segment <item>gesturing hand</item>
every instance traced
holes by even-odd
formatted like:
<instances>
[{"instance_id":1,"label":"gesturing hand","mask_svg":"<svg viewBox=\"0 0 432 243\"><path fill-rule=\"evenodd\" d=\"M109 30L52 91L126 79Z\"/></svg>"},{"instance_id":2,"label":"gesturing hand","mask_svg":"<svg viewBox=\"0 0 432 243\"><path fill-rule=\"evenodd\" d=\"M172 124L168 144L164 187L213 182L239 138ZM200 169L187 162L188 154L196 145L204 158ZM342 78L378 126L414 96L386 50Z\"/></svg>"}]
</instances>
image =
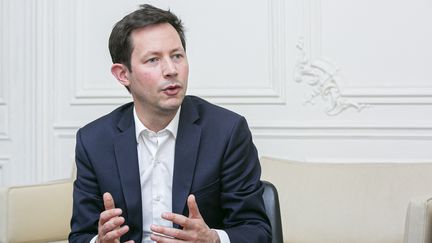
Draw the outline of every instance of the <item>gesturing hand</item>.
<instances>
[{"instance_id":1,"label":"gesturing hand","mask_svg":"<svg viewBox=\"0 0 432 243\"><path fill-rule=\"evenodd\" d=\"M123 211L119 208L115 208L114 200L110 193L106 192L103 196L103 200L105 209L100 215L98 226L98 232L97 243L120 243L120 237L129 231L129 227L125 225L126 226L120 226L126 221L121 215ZM134 241L128 241L124 243L134 243Z\"/></svg>"},{"instance_id":2,"label":"gesturing hand","mask_svg":"<svg viewBox=\"0 0 432 243\"><path fill-rule=\"evenodd\" d=\"M151 239L159 243L174 243L183 242L206 243L220 243L219 237L216 231L210 229L204 221L199 211L198 206L193 195L189 195L187 202L188 207L189 211L189 218L179 214L169 213L163 213L162 218L170 221L183 227L183 229L177 229L168 227L152 225L151 230L155 233L151 235Z\"/></svg>"}]
</instances>

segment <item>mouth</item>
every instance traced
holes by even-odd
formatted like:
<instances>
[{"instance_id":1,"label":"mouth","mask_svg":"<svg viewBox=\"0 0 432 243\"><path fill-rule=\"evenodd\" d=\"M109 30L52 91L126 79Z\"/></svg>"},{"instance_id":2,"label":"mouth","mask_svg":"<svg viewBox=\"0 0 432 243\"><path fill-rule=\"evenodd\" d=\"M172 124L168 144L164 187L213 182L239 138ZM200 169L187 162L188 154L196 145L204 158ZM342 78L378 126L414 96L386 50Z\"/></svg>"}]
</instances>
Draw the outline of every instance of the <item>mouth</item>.
<instances>
[{"instance_id":1,"label":"mouth","mask_svg":"<svg viewBox=\"0 0 432 243\"><path fill-rule=\"evenodd\" d=\"M173 96L177 95L180 91L182 87L180 86L182 85L176 84L171 84L169 85L168 85L163 88L162 87L162 92L169 96Z\"/></svg>"}]
</instances>

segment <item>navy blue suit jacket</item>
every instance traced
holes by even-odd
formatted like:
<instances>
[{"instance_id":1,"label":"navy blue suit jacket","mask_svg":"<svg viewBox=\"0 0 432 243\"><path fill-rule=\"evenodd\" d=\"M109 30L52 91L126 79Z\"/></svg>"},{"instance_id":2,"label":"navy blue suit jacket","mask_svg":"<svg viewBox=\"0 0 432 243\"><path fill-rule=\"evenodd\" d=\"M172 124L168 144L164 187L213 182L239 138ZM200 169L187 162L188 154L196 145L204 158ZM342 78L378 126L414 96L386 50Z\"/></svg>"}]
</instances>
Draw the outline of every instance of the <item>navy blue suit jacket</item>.
<instances>
[{"instance_id":1,"label":"navy blue suit jacket","mask_svg":"<svg viewBox=\"0 0 432 243\"><path fill-rule=\"evenodd\" d=\"M256 149L253 144L251 134L245 119L241 116L193 96L186 96L182 104L178 131L175 148L175 155L172 198L172 211L188 216L186 201L188 194L194 194L201 214L210 228L222 229L226 231L232 243L251 242L263 243L270 242L271 233L262 198L263 186L260 180L261 170ZM114 199L116 207L121 208L126 222L130 229L128 233L122 237L121 241L131 240L140 243L142 236L142 212L140 179L137 154L137 145L133 115L133 102L118 108L109 114L94 121L77 131L76 150L77 178L74 183L73 202L73 212L69 242L84 243L90 241L97 233L99 215L104 209L102 197L103 193L110 192Z\"/></svg>"}]
</instances>

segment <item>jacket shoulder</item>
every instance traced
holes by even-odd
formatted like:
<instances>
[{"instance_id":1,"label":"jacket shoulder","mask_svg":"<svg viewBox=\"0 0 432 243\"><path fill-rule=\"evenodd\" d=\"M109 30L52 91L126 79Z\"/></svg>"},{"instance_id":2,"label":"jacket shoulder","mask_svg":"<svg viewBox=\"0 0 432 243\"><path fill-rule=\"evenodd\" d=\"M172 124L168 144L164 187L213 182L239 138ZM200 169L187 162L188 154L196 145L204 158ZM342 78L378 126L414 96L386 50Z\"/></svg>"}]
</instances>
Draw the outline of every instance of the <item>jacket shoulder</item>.
<instances>
[{"instance_id":1,"label":"jacket shoulder","mask_svg":"<svg viewBox=\"0 0 432 243\"><path fill-rule=\"evenodd\" d=\"M117 108L111 112L103 116L98 118L79 129L79 132L83 135L94 135L110 133L117 131L117 125L124 115L131 113L131 119L133 119L132 115L133 103L131 102Z\"/></svg>"},{"instance_id":2,"label":"jacket shoulder","mask_svg":"<svg viewBox=\"0 0 432 243\"><path fill-rule=\"evenodd\" d=\"M187 96L188 101L196 107L201 118L207 118L207 116L209 116L217 120L236 120L241 118L242 116L232 111L220 106L211 103L201 98L194 96Z\"/></svg>"}]
</instances>

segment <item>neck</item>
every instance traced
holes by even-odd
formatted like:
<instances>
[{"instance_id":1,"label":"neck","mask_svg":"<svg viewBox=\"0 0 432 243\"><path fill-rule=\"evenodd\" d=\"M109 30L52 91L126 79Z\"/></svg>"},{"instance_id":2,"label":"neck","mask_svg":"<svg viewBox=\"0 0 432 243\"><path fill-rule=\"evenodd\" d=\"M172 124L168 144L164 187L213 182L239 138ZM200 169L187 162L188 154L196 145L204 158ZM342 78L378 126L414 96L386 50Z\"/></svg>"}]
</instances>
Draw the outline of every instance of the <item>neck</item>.
<instances>
[{"instance_id":1,"label":"neck","mask_svg":"<svg viewBox=\"0 0 432 243\"><path fill-rule=\"evenodd\" d=\"M152 131L157 132L165 128L172 120L175 116L178 110L178 108L174 110L166 111L161 111L157 112L151 111L146 110L144 107L141 107L135 104L137 115L139 119L144 125L146 127Z\"/></svg>"}]
</instances>

